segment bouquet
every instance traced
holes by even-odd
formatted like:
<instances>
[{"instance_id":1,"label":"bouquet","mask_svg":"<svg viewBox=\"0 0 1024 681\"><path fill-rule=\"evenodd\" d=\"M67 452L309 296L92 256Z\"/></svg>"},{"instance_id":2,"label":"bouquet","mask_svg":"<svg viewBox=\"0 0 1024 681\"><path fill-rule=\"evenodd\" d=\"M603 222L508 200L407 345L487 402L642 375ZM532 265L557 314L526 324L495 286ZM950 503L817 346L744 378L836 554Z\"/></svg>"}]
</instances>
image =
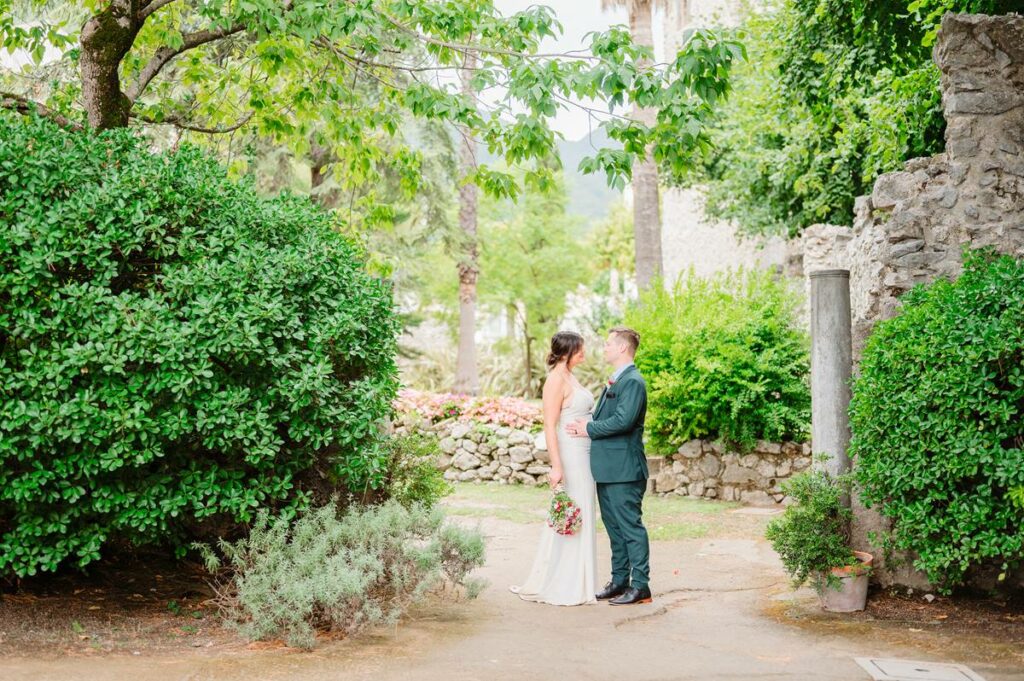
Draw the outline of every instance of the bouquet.
<instances>
[{"instance_id":1,"label":"bouquet","mask_svg":"<svg viewBox=\"0 0 1024 681\"><path fill-rule=\"evenodd\" d=\"M548 512L547 524L557 533L563 535L574 535L579 531L582 525L581 510L565 491L563 486L559 484L555 488Z\"/></svg>"}]
</instances>

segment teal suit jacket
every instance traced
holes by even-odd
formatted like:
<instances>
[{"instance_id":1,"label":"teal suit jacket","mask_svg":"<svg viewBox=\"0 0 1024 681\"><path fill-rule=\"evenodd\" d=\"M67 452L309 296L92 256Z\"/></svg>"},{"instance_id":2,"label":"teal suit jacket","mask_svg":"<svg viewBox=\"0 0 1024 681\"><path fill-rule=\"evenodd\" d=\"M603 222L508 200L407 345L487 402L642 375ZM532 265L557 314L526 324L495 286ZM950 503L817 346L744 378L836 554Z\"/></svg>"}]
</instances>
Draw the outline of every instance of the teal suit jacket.
<instances>
[{"instance_id":1,"label":"teal suit jacket","mask_svg":"<svg viewBox=\"0 0 1024 681\"><path fill-rule=\"evenodd\" d=\"M636 366L629 366L611 386L606 387L602 393L592 420L587 425L587 432L592 441L590 454L593 477L597 483L615 483L645 480L649 477L643 442L643 434L647 403L646 385Z\"/></svg>"}]
</instances>

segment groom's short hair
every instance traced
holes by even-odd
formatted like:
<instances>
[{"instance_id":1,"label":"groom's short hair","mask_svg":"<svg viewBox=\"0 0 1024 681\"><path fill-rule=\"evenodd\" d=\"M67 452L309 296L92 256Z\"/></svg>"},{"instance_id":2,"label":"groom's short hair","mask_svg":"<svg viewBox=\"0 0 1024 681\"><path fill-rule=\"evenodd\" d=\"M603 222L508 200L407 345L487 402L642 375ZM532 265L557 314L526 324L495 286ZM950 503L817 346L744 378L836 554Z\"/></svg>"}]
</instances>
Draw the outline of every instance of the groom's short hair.
<instances>
[{"instance_id":1,"label":"groom's short hair","mask_svg":"<svg viewBox=\"0 0 1024 681\"><path fill-rule=\"evenodd\" d=\"M640 337L639 333L632 329L627 327L615 327L610 330L609 334L614 334L620 340L626 342L629 347L631 356L635 356L640 343Z\"/></svg>"}]
</instances>

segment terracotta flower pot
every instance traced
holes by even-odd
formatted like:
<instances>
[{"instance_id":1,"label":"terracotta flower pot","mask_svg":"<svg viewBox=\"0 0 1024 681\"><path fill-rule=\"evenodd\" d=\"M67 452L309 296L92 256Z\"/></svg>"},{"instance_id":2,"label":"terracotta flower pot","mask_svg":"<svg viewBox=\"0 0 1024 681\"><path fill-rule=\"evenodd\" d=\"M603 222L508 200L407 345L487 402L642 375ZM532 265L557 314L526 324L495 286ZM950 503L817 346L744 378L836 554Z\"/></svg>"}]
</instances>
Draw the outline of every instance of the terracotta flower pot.
<instances>
[{"instance_id":1,"label":"terracotta flower pot","mask_svg":"<svg viewBox=\"0 0 1024 681\"><path fill-rule=\"evenodd\" d=\"M853 551L860 563L840 568L831 569L832 574L840 580L840 585L838 590L825 584L819 592L819 597L823 609L832 612L851 612L863 610L866 604L869 575L873 560L873 556L869 553Z\"/></svg>"}]
</instances>

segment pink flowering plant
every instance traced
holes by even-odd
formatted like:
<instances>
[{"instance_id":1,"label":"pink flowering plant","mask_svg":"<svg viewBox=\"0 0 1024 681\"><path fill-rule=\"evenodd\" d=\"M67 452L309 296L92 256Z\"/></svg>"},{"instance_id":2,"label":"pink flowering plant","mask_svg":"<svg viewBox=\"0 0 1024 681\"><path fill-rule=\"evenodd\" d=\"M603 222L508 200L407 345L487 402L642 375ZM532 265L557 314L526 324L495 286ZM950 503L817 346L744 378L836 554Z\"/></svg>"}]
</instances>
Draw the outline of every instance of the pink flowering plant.
<instances>
[{"instance_id":1,"label":"pink flowering plant","mask_svg":"<svg viewBox=\"0 0 1024 681\"><path fill-rule=\"evenodd\" d=\"M441 406L441 418L447 419L452 418L459 418L462 413L462 408L459 403L452 401L448 401Z\"/></svg>"},{"instance_id":2,"label":"pink flowering plant","mask_svg":"<svg viewBox=\"0 0 1024 681\"><path fill-rule=\"evenodd\" d=\"M579 532L582 526L582 519L581 510L560 484L558 485L551 500L548 513L547 524L558 534L571 536Z\"/></svg>"},{"instance_id":3,"label":"pink flowering plant","mask_svg":"<svg viewBox=\"0 0 1024 681\"><path fill-rule=\"evenodd\" d=\"M416 413L434 423L442 420L451 419L519 428L526 428L541 423L542 417L540 408L521 399L509 397L475 397L450 393L446 394L433 393L408 389L399 390L394 406L399 413Z\"/></svg>"}]
</instances>

